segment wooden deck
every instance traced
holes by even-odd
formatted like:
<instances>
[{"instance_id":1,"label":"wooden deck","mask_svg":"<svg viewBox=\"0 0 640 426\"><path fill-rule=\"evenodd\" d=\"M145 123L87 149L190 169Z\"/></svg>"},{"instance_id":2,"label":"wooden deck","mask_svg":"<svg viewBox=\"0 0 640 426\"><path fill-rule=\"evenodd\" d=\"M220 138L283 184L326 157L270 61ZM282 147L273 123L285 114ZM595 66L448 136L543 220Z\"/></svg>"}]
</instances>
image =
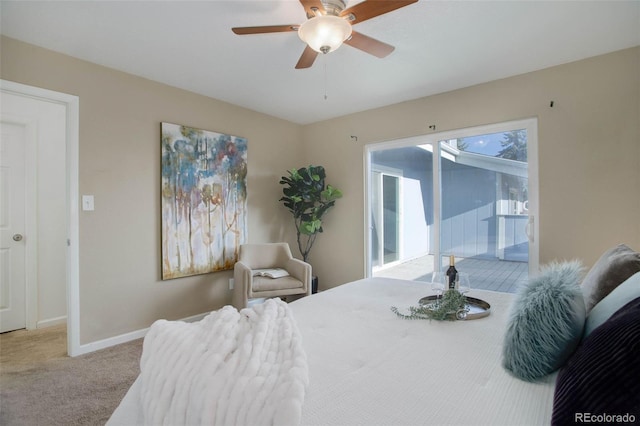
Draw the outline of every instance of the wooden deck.
<instances>
[{"instance_id":1,"label":"wooden deck","mask_svg":"<svg viewBox=\"0 0 640 426\"><path fill-rule=\"evenodd\" d=\"M519 285L528 282L528 263L522 262L477 259L473 258L456 258L456 269L460 272L467 272L470 276L472 288L514 293ZM425 256L420 258L397 264L373 272L373 277L385 277L430 282L433 266L433 256Z\"/></svg>"}]
</instances>

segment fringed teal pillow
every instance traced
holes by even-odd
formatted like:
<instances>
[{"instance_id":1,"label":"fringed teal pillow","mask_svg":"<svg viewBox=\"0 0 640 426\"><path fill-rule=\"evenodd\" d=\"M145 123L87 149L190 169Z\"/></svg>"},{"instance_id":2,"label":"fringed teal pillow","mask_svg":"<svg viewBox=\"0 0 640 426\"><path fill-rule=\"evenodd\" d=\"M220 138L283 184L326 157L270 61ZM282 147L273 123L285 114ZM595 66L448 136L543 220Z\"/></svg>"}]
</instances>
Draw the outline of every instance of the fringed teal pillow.
<instances>
[{"instance_id":1,"label":"fringed teal pillow","mask_svg":"<svg viewBox=\"0 0 640 426\"><path fill-rule=\"evenodd\" d=\"M516 377L528 381L535 381L559 369L573 353L581 339L586 317L585 303L580 286L583 268L579 261L563 262L553 262L543 267L540 274L518 289L515 299L510 311L503 349L503 367Z\"/></svg>"}]
</instances>

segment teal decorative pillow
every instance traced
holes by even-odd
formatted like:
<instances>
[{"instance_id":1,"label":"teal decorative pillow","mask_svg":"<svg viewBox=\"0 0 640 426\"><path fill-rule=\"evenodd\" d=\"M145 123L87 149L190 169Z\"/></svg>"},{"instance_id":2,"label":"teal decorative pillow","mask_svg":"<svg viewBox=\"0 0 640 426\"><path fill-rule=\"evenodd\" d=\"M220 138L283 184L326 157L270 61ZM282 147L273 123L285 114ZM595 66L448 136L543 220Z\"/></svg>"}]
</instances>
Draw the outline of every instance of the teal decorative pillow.
<instances>
[{"instance_id":1,"label":"teal decorative pillow","mask_svg":"<svg viewBox=\"0 0 640 426\"><path fill-rule=\"evenodd\" d=\"M518 289L515 300L511 307L504 341L502 366L516 377L528 381L535 381L559 369L573 353L581 339L586 315L583 295L580 286L583 268L579 261L563 262L554 262L543 267L540 274Z\"/></svg>"},{"instance_id":2,"label":"teal decorative pillow","mask_svg":"<svg viewBox=\"0 0 640 426\"><path fill-rule=\"evenodd\" d=\"M640 297L640 272L637 272L621 284L594 306L587 316L583 333L583 340L595 329L605 322L617 311L631 301Z\"/></svg>"}]
</instances>

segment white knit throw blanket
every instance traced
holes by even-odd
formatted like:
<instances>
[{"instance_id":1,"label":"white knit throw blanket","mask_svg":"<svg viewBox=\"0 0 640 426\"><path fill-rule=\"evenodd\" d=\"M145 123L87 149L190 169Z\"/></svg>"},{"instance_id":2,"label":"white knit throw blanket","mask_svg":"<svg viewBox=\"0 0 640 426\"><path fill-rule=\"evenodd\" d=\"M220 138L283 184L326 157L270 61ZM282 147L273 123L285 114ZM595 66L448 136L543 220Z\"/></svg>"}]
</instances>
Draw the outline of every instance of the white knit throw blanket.
<instances>
[{"instance_id":1,"label":"white knit throw blanket","mask_svg":"<svg viewBox=\"0 0 640 426\"><path fill-rule=\"evenodd\" d=\"M145 424L152 425L296 425L300 423L302 406L308 381L308 367L299 332L287 304L278 299L270 299L262 304L239 311L228 305L196 323L160 320L153 324L144 340L141 362L141 400Z\"/></svg>"}]
</instances>

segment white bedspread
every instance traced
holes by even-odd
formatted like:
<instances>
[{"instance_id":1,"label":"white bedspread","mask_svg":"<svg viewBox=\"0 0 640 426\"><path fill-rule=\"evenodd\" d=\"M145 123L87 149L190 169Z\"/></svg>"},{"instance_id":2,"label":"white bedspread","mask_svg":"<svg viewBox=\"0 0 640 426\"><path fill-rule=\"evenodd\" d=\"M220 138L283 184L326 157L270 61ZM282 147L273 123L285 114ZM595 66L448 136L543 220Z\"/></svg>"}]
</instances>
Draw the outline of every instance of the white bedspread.
<instances>
[{"instance_id":1,"label":"white bedspread","mask_svg":"<svg viewBox=\"0 0 640 426\"><path fill-rule=\"evenodd\" d=\"M400 319L389 310L392 305L401 309L416 304L421 297L432 294L428 283L378 278L357 281L296 301L290 305L302 334L310 368L310 383L303 410L302 425L550 425L555 375L539 383L526 383L510 376L501 366L501 351L506 319L513 294L474 290L468 295L490 302L492 310L491 316L476 320L448 322Z\"/></svg>"},{"instance_id":2,"label":"white bedspread","mask_svg":"<svg viewBox=\"0 0 640 426\"><path fill-rule=\"evenodd\" d=\"M474 290L469 295L489 302L492 307L492 315L478 320L447 322L400 319L389 310L391 306L403 308L416 304L420 298L431 293L428 283L378 278L355 281L296 301L289 305L300 330L309 368L309 382L302 411L301 425L550 425L555 375L550 376L540 383L527 383L512 377L501 366L501 351L506 319L513 294ZM138 401L140 391L136 382L112 417L116 424L139 425L141 407ZM248 420L236 424L254 424Z\"/></svg>"},{"instance_id":3,"label":"white bedspread","mask_svg":"<svg viewBox=\"0 0 640 426\"><path fill-rule=\"evenodd\" d=\"M175 322L162 320L154 323L145 337L141 362L139 393L144 425L296 425L300 422L301 410L308 379L308 369L305 355L301 345L299 332L287 304L276 298L240 312L229 305L196 323Z\"/></svg>"}]
</instances>

